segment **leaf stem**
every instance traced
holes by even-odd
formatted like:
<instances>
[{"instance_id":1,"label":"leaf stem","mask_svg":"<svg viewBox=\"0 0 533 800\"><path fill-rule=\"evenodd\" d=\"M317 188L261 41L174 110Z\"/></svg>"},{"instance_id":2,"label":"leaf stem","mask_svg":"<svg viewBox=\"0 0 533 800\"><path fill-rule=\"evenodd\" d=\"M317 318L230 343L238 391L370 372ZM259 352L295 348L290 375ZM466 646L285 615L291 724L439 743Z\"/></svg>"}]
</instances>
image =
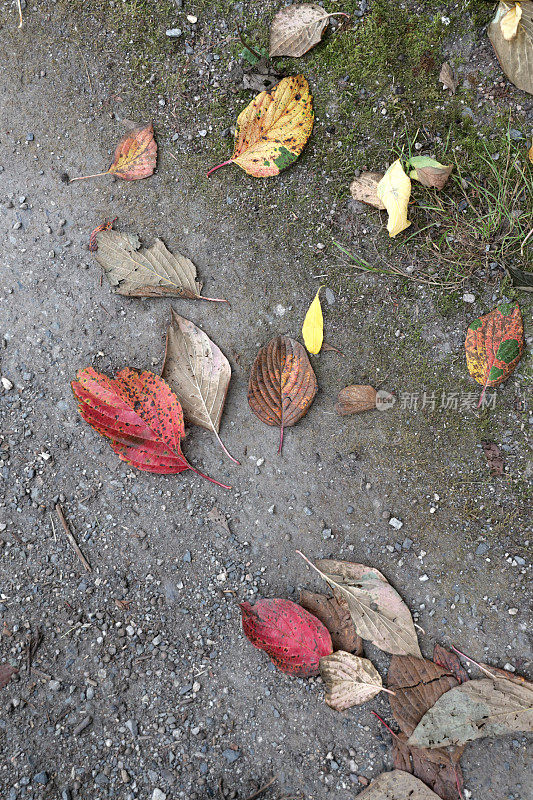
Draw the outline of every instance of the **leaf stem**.
<instances>
[{"instance_id":1,"label":"leaf stem","mask_svg":"<svg viewBox=\"0 0 533 800\"><path fill-rule=\"evenodd\" d=\"M229 457L229 459L238 465L240 465L240 462L232 456L220 438L219 434L218 433L213 426L213 430L218 441L225 454Z\"/></svg>"},{"instance_id":2,"label":"leaf stem","mask_svg":"<svg viewBox=\"0 0 533 800\"><path fill-rule=\"evenodd\" d=\"M232 159L230 159L212 168L206 173L206 177L208 177L215 171L224 166L228 165L232 163Z\"/></svg>"},{"instance_id":3,"label":"leaf stem","mask_svg":"<svg viewBox=\"0 0 533 800\"><path fill-rule=\"evenodd\" d=\"M212 298L199 295L198 298L199 299L212 302L226 303L229 305L231 304L226 299L220 298Z\"/></svg>"},{"instance_id":4,"label":"leaf stem","mask_svg":"<svg viewBox=\"0 0 533 800\"><path fill-rule=\"evenodd\" d=\"M378 718L378 719L385 727L390 733L391 735L397 739L399 739L398 735L390 728L388 724L384 721L382 717L374 711L371 711L372 714Z\"/></svg>"},{"instance_id":5,"label":"leaf stem","mask_svg":"<svg viewBox=\"0 0 533 800\"><path fill-rule=\"evenodd\" d=\"M280 439L278 451L278 454L281 454L282 450L283 441L284 429L282 424L280 427Z\"/></svg>"},{"instance_id":6,"label":"leaf stem","mask_svg":"<svg viewBox=\"0 0 533 800\"><path fill-rule=\"evenodd\" d=\"M109 169L108 171L85 176L76 177L69 180L69 183L72 182L80 180L102 176L109 174Z\"/></svg>"},{"instance_id":7,"label":"leaf stem","mask_svg":"<svg viewBox=\"0 0 533 800\"><path fill-rule=\"evenodd\" d=\"M232 487L221 483L214 479L201 472L189 464L188 463L188 467L195 473L201 477L209 481L214 484L226 489L232 489Z\"/></svg>"},{"instance_id":8,"label":"leaf stem","mask_svg":"<svg viewBox=\"0 0 533 800\"><path fill-rule=\"evenodd\" d=\"M453 645L451 645L452 650L462 657L474 664L483 672L493 679L498 677L485 668L480 664L465 654L460 651Z\"/></svg>"}]
</instances>

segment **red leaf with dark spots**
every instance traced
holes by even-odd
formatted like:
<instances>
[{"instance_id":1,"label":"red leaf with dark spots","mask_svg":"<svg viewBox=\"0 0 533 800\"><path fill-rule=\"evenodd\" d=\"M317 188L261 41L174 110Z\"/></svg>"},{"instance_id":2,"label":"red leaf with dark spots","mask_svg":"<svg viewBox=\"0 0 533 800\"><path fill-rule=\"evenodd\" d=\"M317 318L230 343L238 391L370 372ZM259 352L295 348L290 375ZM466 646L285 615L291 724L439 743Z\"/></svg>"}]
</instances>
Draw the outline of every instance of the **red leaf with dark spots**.
<instances>
[{"instance_id":1,"label":"red leaf with dark spots","mask_svg":"<svg viewBox=\"0 0 533 800\"><path fill-rule=\"evenodd\" d=\"M72 389L78 401L80 413L84 420L103 436L111 440L111 447L122 460L141 470L165 474L175 474L190 469L197 474L225 488L230 488L213 480L190 465L181 452L180 441L184 434L183 412L177 398L168 385L161 377L148 371L140 372L127 368L118 372L115 379L111 379L90 367L78 371L76 380L72 382Z\"/></svg>"},{"instance_id":2,"label":"red leaf with dark spots","mask_svg":"<svg viewBox=\"0 0 533 800\"><path fill-rule=\"evenodd\" d=\"M333 649L330 633L322 622L294 602L281 599L258 600L252 607L248 602L240 603L243 631L254 646L265 651L279 670L297 676L307 677L319 675L319 658L331 654Z\"/></svg>"}]
</instances>

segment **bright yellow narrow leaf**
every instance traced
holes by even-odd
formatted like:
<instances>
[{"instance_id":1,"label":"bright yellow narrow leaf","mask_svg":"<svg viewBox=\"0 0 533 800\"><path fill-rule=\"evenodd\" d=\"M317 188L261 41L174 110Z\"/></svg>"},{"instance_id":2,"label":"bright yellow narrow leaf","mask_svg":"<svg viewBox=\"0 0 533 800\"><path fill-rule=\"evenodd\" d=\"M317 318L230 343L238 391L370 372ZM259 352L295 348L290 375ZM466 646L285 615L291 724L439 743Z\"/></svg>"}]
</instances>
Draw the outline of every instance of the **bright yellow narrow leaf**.
<instances>
[{"instance_id":1,"label":"bright yellow narrow leaf","mask_svg":"<svg viewBox=\"0 0 533 800\"><path fill-rule=\"evenodd\" d=\"M319 296L321 287L320 286L309 308L302 327L302 334L306 348L312 354L318 354L321 349L323 341L323 316Z\"/></svg>"},{"instance_id":2,"label":"bright yellow narrow leaf","mask_svg":"<svg viewBox=\"0 0 533 800\"><path fill-rule=\"evenodd\" d=\"M533 163L533 143L532 145L528 152L528 156L531 163Z\"/></svg>"},{"instance_id":3,"label":"bright yellow narrow leaf","mask_svg":"<svg viewBox=\"0 0 533 800\"><path fill-rule=\"evenodd\" d=\"M384 204L388 213L388 222L387 227L390 237L394 237L411 225L407 218L408 205L411 192L411 180L405 172L398 158L389 168L377 186L377 196Z\"/></svg>"},{"instance_id":4,"label":"bright yellow narrow leaf","mask_svg":"<svg viewBox=\"0 0 533 800\"><path fill-rule=\"evenodd\" d=\"M517 3L500 19L500 27L505 40L509 41L515 38L517 34L518 28L522 15L522 7Z\"/></svg>"}]
</instances>

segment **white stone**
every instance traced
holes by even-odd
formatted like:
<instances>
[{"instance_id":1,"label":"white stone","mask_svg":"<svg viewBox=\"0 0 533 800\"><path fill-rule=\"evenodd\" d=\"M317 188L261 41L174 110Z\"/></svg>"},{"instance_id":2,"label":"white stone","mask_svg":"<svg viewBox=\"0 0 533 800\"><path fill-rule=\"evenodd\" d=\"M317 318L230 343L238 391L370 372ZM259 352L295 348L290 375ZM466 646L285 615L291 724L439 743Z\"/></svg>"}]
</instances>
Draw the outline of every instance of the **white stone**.
<instances>
[{"instance_id":1,"label":"white stone","mask_svg":"<svg viewBox=\"0 0 533 800\"><path fill-rule=\"evenodd\" d=\"M154 788L152 796L152 800L166 800L166 794L159 789L160 788Z\"/></svg>"},{"instance_id":2,"label":"white stone","mask_svg":"<svg viewBox=\"0 0 533 800\"><path fill-rule=\"evenodd\" d=\"M2 385L5 391L9 391L13 388L13 384L10 380L5 377L2 377L1 380Z\"/></svg>"},{"instance_id":3,"label":"white stone","mask_svg":"<svg viewBox=\"0 0 533 800\"><path fill-rule=\"evenodd\" d=\"M474 303L475 301L475 297L473 294L469 293L464 293L462 298L464 302L469 303Z\"/></svg>"},{"instance_id":4,"label":"white stone","mask_svg":"<svg viewBox=\"0 0 533 800\"><path fill-rule=\"evenodd\" d=\"M391 525L394 529L398 530L402 528L403 526L403 522L395 517L391 517L389 521L389 525Z\"/></svg>"}]
</instances>

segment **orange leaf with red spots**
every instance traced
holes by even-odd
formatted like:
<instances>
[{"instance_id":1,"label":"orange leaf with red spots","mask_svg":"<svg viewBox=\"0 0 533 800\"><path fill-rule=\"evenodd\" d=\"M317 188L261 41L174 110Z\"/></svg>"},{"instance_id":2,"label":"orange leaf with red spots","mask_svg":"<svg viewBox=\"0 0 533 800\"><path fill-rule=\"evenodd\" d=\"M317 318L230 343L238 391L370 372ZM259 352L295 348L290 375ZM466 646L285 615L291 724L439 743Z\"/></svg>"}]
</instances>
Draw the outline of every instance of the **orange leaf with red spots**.
<instances>
[{"instance_id":1,"label":"orange leaf with red spots","mask_svg":"<svg viewBox=\"0 0 533 800\"><path fill-rule=\"evenodd\" d=\"M253 365L249 381L248 394L249 405L254 414L266 424L280 427L280 439L279 452L282 448L284 428L295 425L307 412L314 399L318 387L316 377L304 347L298 342L286 336L277 336L260 350Z\"/></svg>"},{"instance_id":2,"label":"orange leaf with red spots","mask_svg":"<svg viewBox=\"0 0 533 800\"><path fill-rule=\"evenodd\" d=\"M116 148L113 162L106 172L73 178L72 181L112 174L125 180L135 180L145 178L153 174L156 166L157 154L157 146L154 136L153 123L145 125L133 127L120 141Z\"/></svg>"},{"instance_id":3,"label":"orange leaf with red spots","mask_svg":"<svg viewBox=\"0 0 533 800\"><path fill-rule=\"evenodd\" d=\"M323 623L307 611L292 601L280 599L258 600L253 606L246 602L240 604L243 630L247 637L254 646L266 652L279 670L297 676L308 677L318 675L320 658L331 654L333 649L330 633Z\"/></svg>"},{"instance_id":4,"label":"orange leaf with red spots","mask_svg":"<svg viewBox=\"0 0 533 800\"><path fill-rule=\"evenodd\" d=\"M496 387L510 376L519 362L524 348L524 334L522 317L518 303L502 303L489 313L473 321L469 326L465 342L466 359L469 372L476 381L484 386L480 400L480 404L487 387Z\"/></svg>"},{"instance_id":5,"label":"orange leaf with red spots","mask_svg":"<svg viewBox=\"0 0 533 800\"><path fill-rule=\"evenodd\" d=\"M72 388L78 402L78 409L84 420L103 436L110 439L112 449L122 460L143 471L165 474L176 474L188 469L218 485L228 488L198 471L188 463L181 451L180 441L184 434L183 412L177 398L168 385L160 376L148 371L140 372L124 367L113 380L89 367L78 371L76 378L72 383Z\"/></svg>"}]
</instances>

